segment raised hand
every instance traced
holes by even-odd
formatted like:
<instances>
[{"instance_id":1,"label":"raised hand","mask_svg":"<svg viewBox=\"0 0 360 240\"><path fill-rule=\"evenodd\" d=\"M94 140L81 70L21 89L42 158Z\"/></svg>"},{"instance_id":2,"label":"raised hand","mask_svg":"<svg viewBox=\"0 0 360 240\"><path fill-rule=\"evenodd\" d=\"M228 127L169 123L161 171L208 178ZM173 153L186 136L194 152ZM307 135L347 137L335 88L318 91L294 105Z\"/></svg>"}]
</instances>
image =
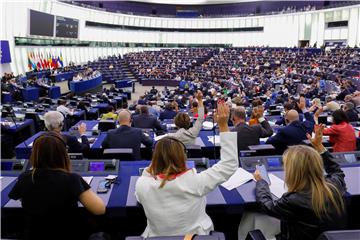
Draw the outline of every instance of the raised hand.
<instances>
[{"instance_id":1,"label":"raised hand","mask_svg":"<svg viewBox=\"0 0 360 240\"><path fill-rule=\"evenodd\" d=\"M323 131L325 127L323 124L318 124L314 126L315 137L314 135L313 139L308 133L307 135L308 141L309 139L311 143L314 148L320 153L326 150L322 143L323 135Z\"/></svg>"},{"instance_id":2,"label":"raised hand","mask_svg":"<svg viewBox=\"0 0 360 240\"><path fill-rule=\"evenodd\" d=\"M258 181L262 180L262 178L259 170L256 170L253 175L254 175L255 180Z\"/></svg>"},{"instance_id":3,"label":"raised hand","mask_svg":"<svg viewBox=\"0 0 360 240\"><path fill-rule=\"evenodd\" d=\"M323 108L318 108L318 110L314 113L314 117L317 118L318 118L321 113L323 112Z\"/></svg>"},{"instance_id":4,"label":"raised hand","mask_svg":"<svg viewBox=\"0 0 360 240\"><path fill-rule=\"evenodd\" d=\"M264 113L264 107L260 105L261 106L258 106L256 111L257 115L257 118L259 118L263 117Z\"/></svg>"},{"instance_id":5,"label":"raised hand","mask_svg":"<svg viewBox=\"0 0 360 240\"><path fill-rule=\"evenodd\" d=\"M218 123L220 132L224 132L229 131L228 126L228 121L230 113L230 110L228 106L223 102L219 102L214 116L214 120Z\"/></svg>"},{"instance_id":6,"label":"raised hand","mask_svg":"<svg viewBox=\"0 0 360 240\"><path fill-rule=\"evenodd\" d=\"M78 128L78 130L80 134L81 135L82 135L86 132L87 128L85 123L81 123Z\"/></svg>"},{"instance_id":7,"label":"raised hand","mask_svg":"<svg viewBox=\"0 0 360 240\"><path fill-rule=\"evenodd\" d=\"M298 104L297 102L297 105L302 111L306 109L306 99L304 97L300 97L300 100Z\"/></svg>"},{"instance_id":8,"label":"raised hand","mask_svg":"<svg viewBox=\"0 0 360 240\"><path fill-rule=\"evenodd\" d=\"M195 95L196 98L198 102L200 108L201 107L203 106L203 102L202 98L203 100L203 95L201 91L199 89Z\"/></svg>"},{"instance_id":9,"label":"raised hand","mask_svg":"<svg viewBox=\"0 0 360 240\"><path fill-rule=\"evenodd\" d=\"M203 95L201 91L199 89L196 94L195 95L195 96L198 101L202 101L203 97Z\"/></svg>"}]
</instances>

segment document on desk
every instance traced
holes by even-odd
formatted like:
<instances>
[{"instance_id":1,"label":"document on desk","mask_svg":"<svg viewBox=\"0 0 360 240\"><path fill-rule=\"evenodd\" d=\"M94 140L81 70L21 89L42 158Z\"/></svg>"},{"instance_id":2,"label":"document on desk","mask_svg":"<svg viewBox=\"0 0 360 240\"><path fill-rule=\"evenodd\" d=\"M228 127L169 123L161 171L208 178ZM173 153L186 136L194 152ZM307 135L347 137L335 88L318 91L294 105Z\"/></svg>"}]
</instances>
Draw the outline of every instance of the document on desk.
<instances>
[{"instance_id":1,"label":"document on desk","mask_svg":"<svg viewBox=\"0 0 360 240\"><path fill-rule=\"evenodd\" d=\"M84 180L85 181L90 185L91 182L93 178L93 176L88 176L90 177L82 177Z\"/></svg>"},{"instance_id":2,"label":"document on desk","mask_svg":"<svg viewBox=\"0 0 360 240\"><path fill-rule=\"evenodd\" d=\"M287 188L283 180L276 176L270 173L269 176L271 184L270 186L269 184L270 192L278 198L281 198L283 194L287 192Z\"/></svg>"},{"instance_id":3,"label":"document on desk","mask_svg":"<svg viewBox=\"0 0 360 240\"><path fill-rule=\"evenodd\" d=\"M97 124L91 129L94 130L98 130L98 124Z\"/></svg>"},{"instance_id":4,"label":"document on desk","mask_svg":"<svg viewBox=\"0 0 360 240\"><path fill-rule=\"evenodd\" d=\"M165 134L163 135L155 136L154 139L156 141L158 141L167 136L167 134Z\"/></svg>"},{"instance_id":5,"label":"document on desk","mask_svg":"<svg viewBox=\"0 0 360 240\"><path fill-rule=\"evenodd\" d=\"M220 136L216 135L214 139L214 136L208 136L208 141L216 145L219 145L220 143Z\"/></svg>"},{"instance_id":6,"label":"document on desk","mask_svg":"<svg viewBox=\"0 0 360 240\"><path fill-rule=\"evenodd\" d=\"M203 128L209 130L213 129L214 126L216 126L216 123L213 123L209 121L204 121L202 125Z\"/></svg>"},{"instance_id":7,"label":"document on desk","mask_svg":"<svg viewBox=\"0 0 360 240\"><path fill-rule=\"evenodd\" d=\"M249 172L245 170L242 168L238 168L234 174L225 182L222 184L220 185L222 186L228 190L232 190L254 179L253 175Z\"/></svg>"},{"instance_id":8,"label":"document on desk","mask_svg":"<svg viewBox=\"0 0 360 240\"><path fill-rule=\"evenodd\" d=\"M172 129L176 128L176 125L172 123L170 124L166 124L167 129Z\"/></svg>"}]
</instances>

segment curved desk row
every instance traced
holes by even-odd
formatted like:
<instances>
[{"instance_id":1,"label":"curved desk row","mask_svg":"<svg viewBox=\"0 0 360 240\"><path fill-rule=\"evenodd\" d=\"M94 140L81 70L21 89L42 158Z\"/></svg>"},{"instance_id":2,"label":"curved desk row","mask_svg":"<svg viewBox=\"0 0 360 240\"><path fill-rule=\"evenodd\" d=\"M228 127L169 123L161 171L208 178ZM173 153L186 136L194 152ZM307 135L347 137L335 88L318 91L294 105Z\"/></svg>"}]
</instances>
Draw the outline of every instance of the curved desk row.
<instances>
[{"instance_id":1,"label":"curved desk row","mask_svg":"<svg viewBox=\"0 0 360 240\"><path fill-rule=\"evenodd\" d=\"M135 191L135 184L139 176L139 169L149 166L150 161L120 161L117 174L118 178L117 183L112 185L112 187L108 193L101 196L106 204L108 211L107 210L108 215L113 215L122 216L126 215L126 208L140 207L136 200L134 193ZM226 206L228 207L251 204L252 205L256 203L255 194L255 181L250 181L230 191L221 186L218 187L213 191L207 195L207 206ZM1 195L1 208L17 208L21 207L20 201L10 201L7 195L15 184L19 172L17 173L2 173L1 184L2 188ZM360 196L360 189L358 182L360 171L360 164L354 164L350 166L343 166L342 169L346 175L345 179L347 187L347 196L350 197ZM110 173L103 170L103 174L99 173L83 172L78 173L84 177L93 176L90 184L93 190L96 192L98 182ZM284 172L280 170L278 171L272 171L272 173L281 179L284 179ZM214 164L215 160L211 160L209 164ZM100 160L105 162L110 160ZM85 162L90 160L81 160Z\"/></svg>"},{"instance_id":2,"label":"curved desk row","mask_svg":"<svg viewBox=\"0 0 360 240\"><path fill-rule=\"evenodd\" d=\"M102 82L102 77L100 74L100 76L90 79L86 80L74 81L69 82L69 87L71 91L72 92L77 94L78 93L83 93L101 86Z\"/></svg>"}]
</instances>

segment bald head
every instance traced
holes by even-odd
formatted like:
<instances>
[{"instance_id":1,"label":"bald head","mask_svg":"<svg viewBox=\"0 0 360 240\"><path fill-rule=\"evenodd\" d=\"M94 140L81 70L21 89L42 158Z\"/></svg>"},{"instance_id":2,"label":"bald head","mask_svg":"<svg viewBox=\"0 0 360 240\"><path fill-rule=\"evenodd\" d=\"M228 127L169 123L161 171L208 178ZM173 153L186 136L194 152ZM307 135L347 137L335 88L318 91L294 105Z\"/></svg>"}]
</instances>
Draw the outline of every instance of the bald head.
<instances>
[{"instance_id":1,"label":"bald head","mask_svg":"<svg viewBox=\"0 0 360 240\"><path fill-rule=\"evenodd\" d=\"M296 121L300 120L299 119L299 115L297 111L295 110L289 110L286 115L286 119L287 119L289 123Z\"/></svg>"},{"instance_id":2,"label":"bald head","mask_svg":"<svg viewBox=\"0 0 360 240\"><path fill-rule=\"evenodd\" d=\"M131 113L127 110L121 110L118 115L119 120L119 124L122 125L126 125L130 126L131 124Z\"/></svg>"}]
</instances>

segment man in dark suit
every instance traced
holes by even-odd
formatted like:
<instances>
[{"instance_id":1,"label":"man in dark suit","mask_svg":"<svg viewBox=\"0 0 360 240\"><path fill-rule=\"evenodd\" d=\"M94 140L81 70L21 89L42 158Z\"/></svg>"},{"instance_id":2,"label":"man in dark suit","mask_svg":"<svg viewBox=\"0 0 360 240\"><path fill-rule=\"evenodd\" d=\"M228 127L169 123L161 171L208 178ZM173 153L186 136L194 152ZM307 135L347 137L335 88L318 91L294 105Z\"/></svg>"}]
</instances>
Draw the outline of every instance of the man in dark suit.
<instances>
[{"instance_id":1,"label":"man in dark suit","mask_svg":"<svg viewBox=\"0 0 360 240\"><path fill-rule=\"evenodd\" d=\"M165 106L165 107L164 111L161 112L159 118L160 120L169 119L174 119L177 114L176 110L175 112L174 109L173 104L171 103L167 103Z\"/></svg>"},{"instance_id":2,"label":"man in dark suit","mask_svg":"<svg viewBox=\"0 0 360 240\"><path fill-rule=\"evenodd\" d=\"M127 110L122 110L119 114L119 121L120 127L116 129L109 131L106 137L102 143L103 149L114 148L131 148L133 151L133 159L137 160L141 159L140 152L141 144L143 144L147 147L151 147L153 143L153 139L148 136L140 129L131 127L131 113Z\"/></svg>"},{"instance_id":3,"label":"man in dark suit","mask_svg":"<svg viewBox=\"0 0 360 240\"><path fill-rule=\"evenodd\" d=\"M294 107L292 103L288 102L287 101L284 105L284 112L286 116L286 113L292 109L294 109ZM282 116L277 120L276 120L275 124L278 125L285 126L287 125L285 121L285 117L283 116ZM299 119L301 123L303 120L303 114L299 114Z\"/></svg>"},{"instance_id":4,"label":"man in dark suit","mask_svg":"<svg viewBox=\"0 0 360 240\"><path fill-rule=\"evenodd\" d=\"M146 105L144 105L140 107L140 114L133 116L133 121L132 126L138 128L145 128L154 129L158 132L161 131L159 132L163 131L163 129L160 123L157 119L157 118L149 114L148 106Z\"/></svg>"},{"instance_id":5,"label":"man in dark suit","mask_svg":"<svg viewBox=\"0 0 360 240\"><path fill-rule=\"evenodd\" d=\"M355 109L354 106L355 105L351 102L346 102L343 107L343 109L345 112L349 120L349 122L357 122L359 120L358 113Z\"/></svg>"},{"instance_id":6,"label":"man in dark suit","mask_svg":"<svg viewBox=\"0 0 360 240\"><path fill-rule=\"evenodd\" d=\"M88 139L85 135L86 129L86 124L83 123L78 126L78 130L81 137L81 142L79 142L76 136L72 136L67 134L62 134L63 138L66 143L68 148L68 152L73 153L81 153L85 154L89 151L90 147ZM54 131L60 133L61 133L62 128L64 123L64 115L57 111L49 111L44 115L44 119L45 127L50 131Z\"/></svg>"},{"instance_id":7,"label":"man in dark suit","mask_svg":"<svg viewBox=\"0 0 360 240\"><path fill-rule=\"evenodd\" d=\"M258 108L254 109L254 116L256 116L260 124L253 125L249 126L246 122L246 111L244 107L240 106L234 109L231 116L231 119L235 127L232 131L237 132L238 138L238 151L243 150L248 150L248 146L252 145L256 145L260 144L260 138L270 137L273 133L273 131L267 120L263 116L263 108Z\"/></svg>"},{"instance_id":8,"label":"man in dark suit","mask_svg":"<svg viewBox=\"0 0 360 240\"><path fill-rule=\"evenodd\" d=\"M291 110L287 112L285 116L285 120L287 124L287 126L281 129L279 129L276 135L268 139L266 143L271 144L275 147L277 153L282 154L286 150L288 146L292 145L301 144L303 140L306 140L307 138L306 134L308 133L311 134L313 130L315 122L312 115L307 111L305 103L305 98L301 96L298 106L302 111L306 120L302 122L299 119L299 113L295 110Z\"/></svg>"}]
</instances>

